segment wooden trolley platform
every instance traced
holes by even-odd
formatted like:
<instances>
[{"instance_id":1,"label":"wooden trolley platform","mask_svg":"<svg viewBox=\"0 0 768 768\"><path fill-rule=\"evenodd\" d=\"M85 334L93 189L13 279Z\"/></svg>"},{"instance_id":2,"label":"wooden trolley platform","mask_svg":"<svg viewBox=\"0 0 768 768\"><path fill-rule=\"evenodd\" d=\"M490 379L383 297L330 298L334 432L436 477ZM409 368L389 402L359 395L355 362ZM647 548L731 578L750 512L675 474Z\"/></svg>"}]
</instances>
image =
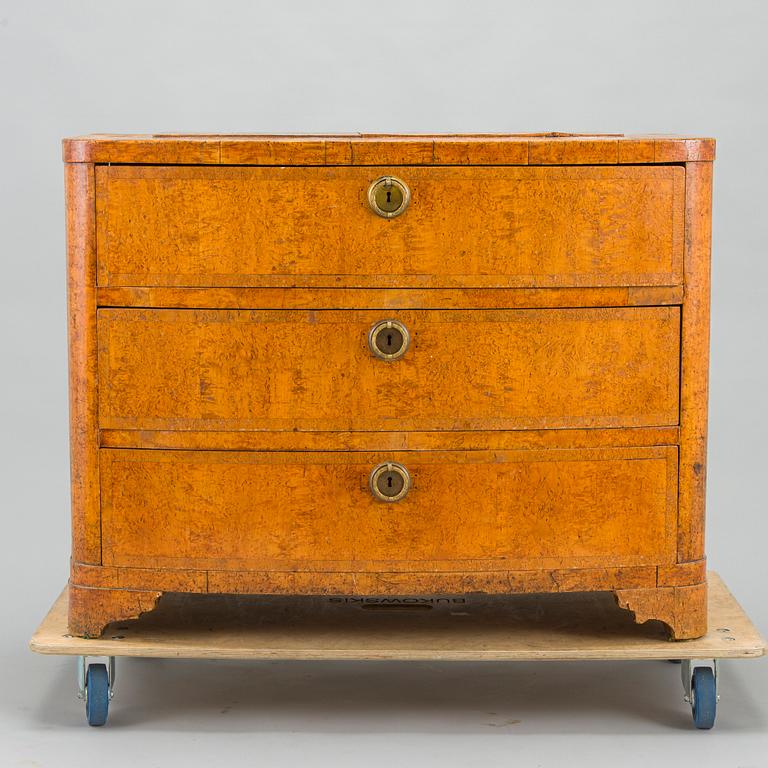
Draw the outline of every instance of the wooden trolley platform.
<instances>
[{"instance_id":1,"label":"wooden trolley platform","mask_svg":"<svg viewBox=\"0 0 768 768\"><path fill-rule=\"evenodd\" d=\"M67 635L67 590L62 593L29 642L34 652L78 656L79 694L86 700L90 724L104 722L114 683L114 657L317 660L509 660L681 660L686 700L690 701L697 727L712 728L717 698L717 662L721 659L752 658L764 655L765 641L716 573L709 572L709 632L699 639L670 642L663 624L653 621L637 626L629 612L619 609L610 593L586 593L497 596L477 594L458 596L383 598L337 597L296 597L166 594L154 611L139 618L110 625L100 639L83 639ZM88 657L108 657L110 665L88 664Z\"/></svg>"}]
</instances>

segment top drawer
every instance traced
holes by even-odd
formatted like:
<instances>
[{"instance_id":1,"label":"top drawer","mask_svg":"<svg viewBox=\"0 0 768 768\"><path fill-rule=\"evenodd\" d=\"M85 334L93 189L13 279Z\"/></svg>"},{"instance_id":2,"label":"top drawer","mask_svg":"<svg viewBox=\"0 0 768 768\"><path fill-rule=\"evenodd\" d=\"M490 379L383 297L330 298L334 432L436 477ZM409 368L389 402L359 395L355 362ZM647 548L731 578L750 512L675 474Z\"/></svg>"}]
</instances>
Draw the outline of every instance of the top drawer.
<instances>
[{"instance_id":1,"label":"top drawer","mask_svg":"<svg viewBox=\"0 0 768 768\"><path fill-rule=\"evenodd\" d=\"M684 170L682 166L534 167L300 167L97 166L96 175L98 279L103 286L522 287L653 286L681 284L684 214ZM369 185L384 174L402 179L412 193L409 207L395 219L374 214L368 202Z\"/></svg>"}]
</instances>

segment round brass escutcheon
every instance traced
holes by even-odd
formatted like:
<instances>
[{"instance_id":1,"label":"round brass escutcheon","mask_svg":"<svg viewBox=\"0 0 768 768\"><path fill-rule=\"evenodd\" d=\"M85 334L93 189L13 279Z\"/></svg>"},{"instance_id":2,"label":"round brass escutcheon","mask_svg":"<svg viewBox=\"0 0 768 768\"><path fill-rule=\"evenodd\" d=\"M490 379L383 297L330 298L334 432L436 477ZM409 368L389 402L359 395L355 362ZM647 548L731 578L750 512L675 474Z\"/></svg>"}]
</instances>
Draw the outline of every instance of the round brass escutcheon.
<instances>
[{"instance_id":1,"label":"round brass escutcheon","mask_svg":"<svg viewBox=\"0 0 768 768\"><path fill-rule=\"evenodd\" d=\"M410 342L410 335L404 324L396 320L390 320L379 321L370 330L368 336L368 344L373 355L383 360L393 361L402 357L408 349Z\"/></svg>"},{"instance_id":2,"label":"round brass escutcheon","mask_svg":"<svg viewBox=\"0 0 768 768\"><path fill-rule=\"evenodd\" d=\"M371 472L369 482L369 487L374 498L386 502L397 502L404 498L410 490L411 482L410 475L404 466L395 462L385 462L376 466Z\"/></svg>"},{"instance_id":3,"label":"round brass escutcheon","mask_svg":"<svg viewBox=\"0 0 768 768\"><path fill-rule=\"evenodd\" d=\"M370 206L374 213L385 218L393 218L403 213L408 207L411 195L408 186L402 180L392 176L383 176L371 183L368 192L368 198Z\"/></svg>"}]
</instances>

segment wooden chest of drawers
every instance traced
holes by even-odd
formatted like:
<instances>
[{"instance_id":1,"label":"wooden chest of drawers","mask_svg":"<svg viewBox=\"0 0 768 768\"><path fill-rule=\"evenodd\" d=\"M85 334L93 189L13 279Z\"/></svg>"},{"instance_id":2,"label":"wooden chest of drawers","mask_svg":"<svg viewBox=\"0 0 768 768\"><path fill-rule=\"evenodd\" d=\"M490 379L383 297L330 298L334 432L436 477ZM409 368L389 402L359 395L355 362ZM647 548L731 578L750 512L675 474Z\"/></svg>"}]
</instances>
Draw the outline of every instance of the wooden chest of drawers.
<instances>
[{"instance_id":1,"label":"wooden chest of drawers","mask_svg":"<svg viewBox=\"0 0 768 768\"><path fill-rule=\"evenodd\" d=\"M522 136L93 136L65 140L68 239L73 535L69 630L76 635L97 636L107 623L151 610L164 591L384 595L610 590L640 620L661 619L676 639L700 636L706 629L703 531L707 402L710 220L712 139L546 135Z\"/></svg>"}]
</instances>

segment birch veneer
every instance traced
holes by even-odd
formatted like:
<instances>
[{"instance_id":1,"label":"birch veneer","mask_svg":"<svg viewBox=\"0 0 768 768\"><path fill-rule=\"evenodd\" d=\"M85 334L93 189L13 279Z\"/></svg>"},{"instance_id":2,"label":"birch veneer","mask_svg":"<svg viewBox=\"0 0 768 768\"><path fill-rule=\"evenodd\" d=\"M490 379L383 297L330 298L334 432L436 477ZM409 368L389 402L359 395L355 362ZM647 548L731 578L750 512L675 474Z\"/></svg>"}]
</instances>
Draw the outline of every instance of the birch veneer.
<instances>
[{"instance_id":1,"label":"birch veneer","mask_svg":"<svg viewBox=\"0 0 768 768\"><path fill-rule=\"evenodd\" d=\"M64 140L68 229L73 539L68 631L97 637L107 623L151 610L164 592L263 594L409 594L609 591L641 621L661 619L675 639L702 636L706 630L706 587L703 537L707 401L710 218L713 141L709 139L544 134L528 136L92 136Z\"/></svg>"}]
</instances>

